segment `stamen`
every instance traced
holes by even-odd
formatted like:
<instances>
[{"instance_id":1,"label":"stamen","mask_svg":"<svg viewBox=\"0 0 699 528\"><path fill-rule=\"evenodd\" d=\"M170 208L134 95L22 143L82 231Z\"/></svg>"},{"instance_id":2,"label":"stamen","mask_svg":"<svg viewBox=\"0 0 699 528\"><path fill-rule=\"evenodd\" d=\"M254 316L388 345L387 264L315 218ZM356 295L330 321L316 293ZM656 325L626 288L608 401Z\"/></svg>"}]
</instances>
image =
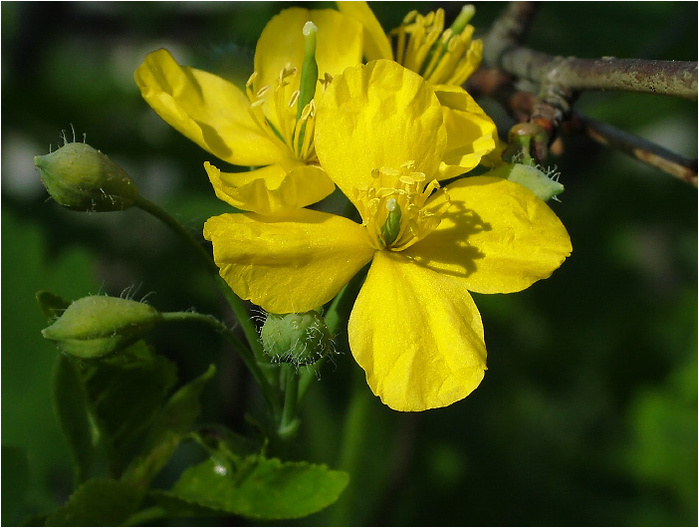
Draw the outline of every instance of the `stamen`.
<instances>
[{"instance_id":1,"label":"stamen","mask_svg":"<svg viewBox=\"0 0 699 528\"><path fill-rule=\"evenodd\" d=\"M377 250L388 249L392 251L402 251L422 239L439 225L442 215L448 207L448 203L436 211L427 211L423 208L431 195L441 187L436 179L428 182L424 173L416 171L414 162L410 161L401 165L399 170L388 168L372 169L372 183L366 188L361 190L355 189L355 203L366 227L370 242Z\"/></svg>"},{"instance_id":2,"label":"stamen","mask_svg":"<svg viewBox=\"0 0 699 528\"><path fill-rule=\"evenodd\" d=\"M283 149L287 149L293 157L303 162L317 162L313 141L315 124L315 106L313 102L317 80L317 65L315 65L315 34L317 30L309 21L304 28L306 38L307 50L312 49L313 53L307 56L301 74L306 76L306 80L300 79L300 89L296 89L295 77L298 73L296 68L289 63L280 71L272 86L266 85L256 89L253 85L258 76L256 71L251 75L246 84L246 92L250 105L249 112L254 122L266 135ZM313 64L308 66L309 56ZM312 74L314 64L316 72Z\"/></svg>"},{"instance_id":3,"label":"stamen","mask_svg":"<svg viewBox=\"0 0 699 528\"><path fill-rule=\"evenodd\" d=\"M473 27L468 24L475 12L473 5L465 5L449 29L444 30L444 9L439 9L424 16L412 11L404 19L402 25L390 32L396 39L396 60L407 68L416 72L432 83L437 84L462 84L480 64L482 43L480 40L472 41Z\"/></svg>"}]
</instances>

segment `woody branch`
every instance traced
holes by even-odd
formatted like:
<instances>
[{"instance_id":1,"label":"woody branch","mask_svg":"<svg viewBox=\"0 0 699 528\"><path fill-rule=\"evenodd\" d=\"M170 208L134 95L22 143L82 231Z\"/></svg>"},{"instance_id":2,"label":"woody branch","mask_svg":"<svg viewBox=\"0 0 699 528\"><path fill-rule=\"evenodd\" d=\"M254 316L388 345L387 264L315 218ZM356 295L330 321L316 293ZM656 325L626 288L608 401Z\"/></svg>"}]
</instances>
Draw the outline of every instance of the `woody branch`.
<instances>
[{"instance_id":1,"label":"woody branch","mask_svg":"<svg viewBox=\"0 0 699 528\"><path fill-rule=\"evenodd\" d=\"M536 13L537 5L533 2L511 2L484 38L484 64L493 70L483 70L471 79L470 86L474 91L490 95L504 104L513 116L522 122L526 121L546 132L550 145L565 122L567 132L584 132L598 142L613 147L697 187L697 161L685 158L653 143L574 113L573 105L580 92L588 90L611 90L672 96L696 100L698 80L697 62L665 61L606 57L595 59L551 56L520 45ZM515 81L522 79L538 84L538 94L534 95L515 88ZM539 160L547 154L547 145L534 145L532 151Z\"/></svg>"}]
</instances>

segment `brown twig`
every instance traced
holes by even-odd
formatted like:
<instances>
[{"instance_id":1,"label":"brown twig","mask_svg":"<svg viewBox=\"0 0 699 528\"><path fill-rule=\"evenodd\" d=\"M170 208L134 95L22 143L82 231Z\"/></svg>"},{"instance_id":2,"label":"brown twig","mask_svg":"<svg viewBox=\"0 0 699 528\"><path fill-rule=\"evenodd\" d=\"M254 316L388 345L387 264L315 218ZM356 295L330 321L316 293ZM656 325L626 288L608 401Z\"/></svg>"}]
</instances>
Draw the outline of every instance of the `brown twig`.
<instances>
[{"instance_id":1,"label":"brown twig","mask_svg":"<svg viewBox=\"0 0 699 528\"><path fill-rule=\"evenodd\" d=\"M564 135L584 133L599 143L619 150L642 162L678 178L697 187L697 160L683 157L643 138L639 137L575 112L569 120L562 124L562 131ZM498 102L518 123L528 122L534 114L538 99L534 94L516 88L512 77L497 69L480 69L468 81L468 91L474 95L488 97Z\"/></svg>"},{"instance_id":2,"label":"brown twig","mask_svg":"<svg viewBox=\"0 0 699 528\"><path fill-rule=\"evenodd\" d=\"M520 45L535 15L537 5L533 2L511 2L494 24L484 39L484 62L486 66L500 69L517 78L526 79L533 82L559 86L571 91L594 90L615 90L676 96L696 100L698 89L698 74L697 62L648 60L642 59L622 59L611 57L593 59L553 56L524 47Z\"/></svg>"},{"instance_id":3,"label":"brown twig","mask_svg":"<svg viewBox=\"0 0 699 528\"><path fill-rule=\"evenodd\" d=\"M609 57L590 59L555 57L523 47L514 47L504 51L495 65L516 77L527 79L534 82L563 86L572 91L593 90L612 90L674 96L693 100L697 100L698 74L697 62L648 60L642 59L624 59Z\"/></svg>"},{"instance_id":4,"label":"brown twig","mask_svg":"<svg viewBox=\"0 0 699 528\"><path fill-rule=\"evenodd\" d=\"M511 2L494 24L484 39L484 64L493 69L481 70L469 82L468 87L497 99L519 122L530 121L532 133L543 130L548 138L548 144L553 142L561 125L570 121L573 116L573 104L580 92L587 90L615 90L673 96L697 100L698 73L697 62L667 61L605 57L598 59L567 58L548 55L519 45L537 12L534 2ZM598 142L620 150L648 164L696 186L697 182L696 160L689 160L657 145L599 122L578 116L577 126L567 126L569 130L584 131ZM515 83L520 78L540 85L537 95L515 89ZM532 142L533 155L541 162L546 154L545 141Z\"/></svg>"},{"instance_id":5,"label":"brown twig","mask_svg":"<svg viewBox=\"0 0 699 528\"><path fill-rule=\"evenodd\" d=\"M576 114L570 123L572 129L582 130L593 139L601 144L613 147L649 165L659 169L696 187L698 186L697 169L697 159L689 159L679 155L645 139L617 129L607 124L582 115Z\"/></svg>"},{"instance_id":6,"label":"brown twig","mask_svg":"<svg viewBox=\"0 0 699 528\"><path fill-rule=\"evenodd\" d=\"M537 10L537 2L510 2L505 10L493 24L490 30L484 39L484 54L483 59L485 64L489 65L498 65L499 59L509 48L517 46L523 39L533 20Z\"/></svg>"}]
</instances>

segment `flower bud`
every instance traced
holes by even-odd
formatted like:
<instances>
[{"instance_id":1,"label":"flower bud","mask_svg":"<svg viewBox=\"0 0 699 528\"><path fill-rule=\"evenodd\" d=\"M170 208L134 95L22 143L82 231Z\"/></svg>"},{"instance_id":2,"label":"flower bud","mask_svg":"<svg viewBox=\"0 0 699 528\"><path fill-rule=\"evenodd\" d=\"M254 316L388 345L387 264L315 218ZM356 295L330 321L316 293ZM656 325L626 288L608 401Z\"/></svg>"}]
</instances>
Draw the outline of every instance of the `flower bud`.
<instances>
[{"instance_id":1,"label":"flower bud","mask_svg":"<svg viewBox=\"0 0 699 528\"><path fill-rule=\"evenodd\" d=\"M135 184L124 170L102 153L85 143L72 142L47 155L35 156L34 163L40 169L42 182L51 196L61 205L70 209L87 212L119 211L131 207L138 196L138 190Z\"/></svg>"},{"instance_id":2,"label":"flower bud","mask_svg":"<svg viewBox=\"0 0 699 528\"><path fill-rule=\"evenodd\" d=\"M75 301L48 327L41 331L45 338L55 342L63 352L85 359L103 357L117 352L129 346L147 335L162 318L161 314L150 305L126 299L104 296L88 296Z\"/></svg>"},{"instance_id":3,"label":"flower bud","mask_svg":"<svg viewBox=\"0 0 699 528\"><path fill-rule=\"evenodd\" d=\"M547 201L555 197L564 191L564 186L557 181L558 174L554 173L553 175L545 173L537 167L525 164L516 163L514 164L504 164L489 172L488 175L497 176L504 178L524 186L534 193L538 197L543 200Z\"/></svg>"},{"instance_id":4,"label":"flower bud","mask_svg":"<svg viewBox=\"0 0 699 528\"><path fill-rule=\"evenodd\" d=\"M314 311L304 313L279 315L269 313L261 331L261 335L264 352L275 362L291 363L299 366L312 364L333 350L333 345L330 333L322 317Z\"/></svg>"}]
</instances>

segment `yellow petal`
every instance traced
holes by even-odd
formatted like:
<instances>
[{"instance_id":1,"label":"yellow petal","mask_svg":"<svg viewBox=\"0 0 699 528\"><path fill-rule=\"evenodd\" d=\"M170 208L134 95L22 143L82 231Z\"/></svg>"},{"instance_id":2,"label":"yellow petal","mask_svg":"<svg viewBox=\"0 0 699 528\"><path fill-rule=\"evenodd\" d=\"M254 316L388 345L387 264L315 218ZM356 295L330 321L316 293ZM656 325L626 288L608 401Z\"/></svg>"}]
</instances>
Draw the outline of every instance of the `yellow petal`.
<instances>
[{"instance_id":1,"label":"yellow petal","mask_svg":"<svg viewBox=\"0 0 699 528\"><path fill-rule=\"evenodd\" d=\"M206 161L205 168L218 198L241 210L254 212L264 215L272 215L287 210L301 208L319 201L327 196L334 190L335 186L322 169L318 167L299 164L289 173L276 164L256 170L231 173L224 173Z\"/></svg>"},{"instance_id":2,"label":"yellow petal","mask_svg":"<svg viewBox=\"0 0 699 528\"><path fill-rule=\"evenodd\" d=\"M495 149L498 141L497 128L493 121L467 92L458 86L441 85L433 87L442 106L444 121L447 131L448 143L440 170L440 180L454 177L464 173L474 168L480 163L482 158Z\"/></svg>"},{"instance_id":3,"label":"yellow petal","mask_svg":"<svg viewBox=\"0 0 699 528\"><path fill-rule=\"evenodd\" d=\"M404 252L418 264L429 269L462 277L469 290L480 293L508 293L522 290L539 280L549 277L562 263L572 250L569 236L564 226L548 205L523 186L497 177L480 176L461 179L445 187L452 202L436 230ZM427 208L437 210L444 202L444 195L440 193L427 204Z\"/></svg>"},{"instance_id":4,"label":"yellow petal","mask_svg":"<svg viewBox=\"0 0 699 528\"><path fill-rule=\"evenodd\" d=\"M382 251L377 253L352 311L348 326L350 348L359 365L365 370L368 384L374 393L388 406L398 411L418 411L447 406L467 396L477 387L483 378L486 367L486 352L480 315L462 279L445 274L440 274L414 264L400 254Z\"/></svg>"},{"instance_id":5,"label":"yellow petal","mask_svg":"<svg viewBox=\"0 0 699 528\"><path fill-rule=\"evenodd\" d=\"M145 100L161 118L181 133L218 158L236 165L255 166L271 164L289 155L267 137L257 126L249 115L249 102L246 95L233 84L219 77L203 71L179 65L167 50L161 49L148 55L142 65L135 71L135 79Z\"/></svg>"},{"instance_id":6,"label":"yellow petal","mask_svg":"<svg viewBox=\"0 0 699 528\"><path fill-rule=\"evenodd\" d=\"M363 27L364 51L364 55L367 61L379 59L386 59L393 60L393 53L390 41L378 20L371 9L365 1L338 1L336 4L341 13L345 13L361 23Z\"/></svg>"},{"instance_id":7,"label":"yellow petal","mask_svg":"<svg viewBox=\"0 0 699 528\"><path fill-rule=\"evenodd\" d=\"M323 305L334 297L339 291L372 257L374 250L368 245L364 228L343 217L306 209L300 209L281 216L265 217L251 213L225 214L208 219L204 226L204 237L213 243L214 259L220 270L221 275L237 295L273 313L305 312Z\"/></svg>"},{"instance_id":8,"label":"yellow petal","mask_svg":"<svg viewBox=\"0 0 699 528\"><path fill-rule=\"evenodd\" d=\"M446 132L442 124L441 106L428 83L417 74L392 61L380 60L345 70L343 74L334 78L319 104L316 126L316 152L327 173L351 200L354 188L368 188L372 183L371 169L389 168L398 170L406 161L415 161L413 170L425 173L428 179L436 175L446 144Z\"/></svg>"},{"instance_id":9,"label":"yellow petal","mask_svg":"<svg viewBox=\"0 0 699 528\"><path fill-rule=\"evenodd\" d=\"M294 7L285 9L271 19L265 27L257 43L255 58L255 70L258 74L253 84L256 90L264 86L273 86L281 70L289 64L300 71L304 58L304 38L302 32L304 24L310 20L318 27L316 55L320 79L327 73L333 76L340 73L346 68L360 63L362 58L362 28L358 22L332 9L312 10Z\"/></svg>"}]
</instances>

